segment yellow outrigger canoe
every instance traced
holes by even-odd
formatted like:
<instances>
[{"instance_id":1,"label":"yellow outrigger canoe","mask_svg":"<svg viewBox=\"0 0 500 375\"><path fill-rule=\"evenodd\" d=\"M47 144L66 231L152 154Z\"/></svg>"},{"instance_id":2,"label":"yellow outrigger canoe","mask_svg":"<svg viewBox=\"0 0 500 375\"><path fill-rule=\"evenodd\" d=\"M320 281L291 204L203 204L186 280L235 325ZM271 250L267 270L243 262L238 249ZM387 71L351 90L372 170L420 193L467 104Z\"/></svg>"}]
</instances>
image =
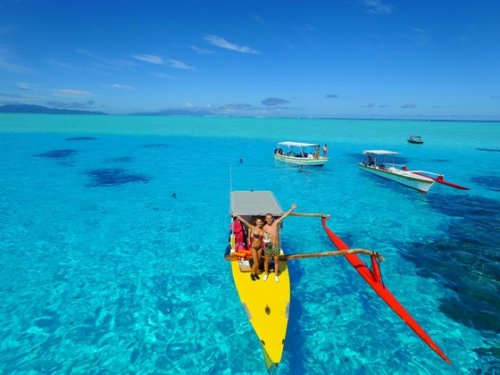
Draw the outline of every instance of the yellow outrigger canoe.
<instances>
[{"instance_id":1,"label":"yellow outrigger canoe","mask_svg":"<svg viewBox=\"0 0 500 375\"><path fill-rule=\"evenodd\" d=\"M279 282L275 282L272 276L265 282L261 275L260 280L253 281L250 276L250 265L248 260L243 259L239 261L231 261L231 267L235 285L245 312L261 344L266 366L269 371L276 367L281 361L287 329L290 300L290 279L287 265L285 261L279 263L280 273ZM234 216L239 215L250 221L256 216L263 216L267 213L271 213L275 216L281 216L283 212L273 193L269 191L236 191L231 193L231 211ZM226 255L231 255L234 251L235 245L234 234L231 234L231 238ZM282 249L280 254L284 255Z\"/></svg>"},{"instance_id":2,"label":"yellow outrigger canoe","mask_svg":"<svg viewBox=\"0 0 500 375\"><path fill-rule=\"evenodd\" d=\"M283 250L279 259L280 277L279 282L275 282L271 276L266 282L262 279L253 281L250 276L250 265L245 256L241 257L240 252L235 252L236 244L235 234L231 233L230 240L226 250L225 259L231 261L231 267L235 285L244 309L251 324L261 344L268 371L277 367L282 358L288 322L290 299L290 279L286 262L295 259L314 258L328 256L343 256L372 288L381 299L432 349L445 361L451 365L450 360L384 284L379 263L384 260L381 254L370 250L362 249L351 249L331 230L326 225L327 214L295 213L290 214L296 216L321 217L323 229L337 250L315 253L284 255ZM243 216L247 221L253 222L253 218L270 213L276 217L282 216L283 212L273 193L269 191L240 191L231 193L231 214ZM355 254L369 254L371 267Z\"/></svg>"}]
</instances>

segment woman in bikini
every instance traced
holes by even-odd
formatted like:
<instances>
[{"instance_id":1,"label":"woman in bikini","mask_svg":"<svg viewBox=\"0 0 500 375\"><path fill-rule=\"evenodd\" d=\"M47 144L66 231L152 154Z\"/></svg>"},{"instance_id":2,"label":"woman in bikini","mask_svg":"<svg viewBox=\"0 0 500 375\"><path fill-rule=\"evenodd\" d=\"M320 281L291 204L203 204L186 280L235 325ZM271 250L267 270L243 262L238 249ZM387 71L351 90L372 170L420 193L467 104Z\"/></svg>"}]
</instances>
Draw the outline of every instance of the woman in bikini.
<instances>
[{"instance_id":1,"label":"woman in bikini","mask_svg":"<svg viewBox=\"0 0 500 375\"><path fill-rule=\"evenodd\" d=\"M261 278L257 275L258 271L263 249L263 240L265 233L263 229L264 223L263 218L257 218L254 226L248 222L240 216L237 216L237 219L244 223L249 229L250 247L253 263L250 276L253 282Z\"/></svg>"}]
</instances>

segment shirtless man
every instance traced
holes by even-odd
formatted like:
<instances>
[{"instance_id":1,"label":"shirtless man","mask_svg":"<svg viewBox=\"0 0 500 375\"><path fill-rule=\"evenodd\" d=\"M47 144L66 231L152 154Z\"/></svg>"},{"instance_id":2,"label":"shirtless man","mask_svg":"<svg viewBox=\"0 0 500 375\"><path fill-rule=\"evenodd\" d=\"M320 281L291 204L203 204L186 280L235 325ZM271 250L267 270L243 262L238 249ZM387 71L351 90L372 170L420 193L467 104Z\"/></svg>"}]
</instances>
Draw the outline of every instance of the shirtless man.
<instances>
[{"instance_id":1,"label":"shirtless man","mask_svg":"<svg viewBox=\"0 0 500 375\"><path fill-rule=\"evenodd\" d=\"M267 239L266 247L264 253L265 257L264 264L264 273L263 280L266 281L269 275L268 271L269 265L269 260L271 256L274 257L275 267L275 277L274 275L275 282L279 282L279 256L281 247L280 242L280 238L279 231L281 222L298 206L293 202L290 209L279 218L275 220L271 213L266 214L265 219L266 223L263 228L264 232L266 233L267 237L264 241L265 243Z\"/></svg>"}]
</instances>

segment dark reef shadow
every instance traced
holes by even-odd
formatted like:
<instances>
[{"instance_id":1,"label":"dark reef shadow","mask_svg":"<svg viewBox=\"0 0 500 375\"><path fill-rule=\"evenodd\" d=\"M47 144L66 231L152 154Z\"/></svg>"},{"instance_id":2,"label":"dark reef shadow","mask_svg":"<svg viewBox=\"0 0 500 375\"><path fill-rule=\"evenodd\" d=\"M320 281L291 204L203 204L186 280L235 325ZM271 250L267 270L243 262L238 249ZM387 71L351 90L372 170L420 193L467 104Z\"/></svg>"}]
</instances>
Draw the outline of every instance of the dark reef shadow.
<instances>
[{"instance_id":1,"label":"dark reef shadow","mask_svg":"<svg viewBox=\"0 0 500 375\"><path fill-rule=\"evenodd\" d=\"M500 152L500 149L483 148L476 148L476 150L486 152Z\"/></svg>"},{"instance_id":2,"label":"dark reef shadow","mask_svg":"<svg viewBox=\"0 0 500 375\"><path fill-rule=\"evenodd\" d=\"M96 140L98 139L94 137L82 136L78 136L76 137L70 137L65 139L68 141L91 141Z\"/></svg>"},{"instance_id":3,"label":"dark reef shadow","mask_svg":"<svg viewBox=\"0 0 500 375\"><path fill-rule=\"evenodd\" d=\"M493 191L499 192L500 190L500 177L494 176L476 176L472 178L471 177L471 181L483 187L488 190Z\"/></svg>"},{"instance_id":4,"label":"dark reef shadow","mask_svg":"<svg viewBox=\"0 0 500 375\"><path fill-rule=\"evenodd\" d=\"M69 149L59 149L57 150L53 150L45 152L35 155L36 157L50 159L54 159L60 165L66 167L73 167L74 165L73 161L72 156L76 155L79 152L77 150Z\"/></svg>"},{"instance_id":5,"label":"dark reef shadow","mask_svg":"<svg viewBox=\"0 0 500 375\"><path fill-rule=\"evenodd\" d=\"M491 332L500 333L500 314L498 298L499 293L498 280L500 280L500 259L498 231L500 227L500 205L498 201L482 197L467 195L435 195L430 202L432 208L438 212L455 218L453 222L447 229L447 236L440 238L430 238L426 241L407 244L401 248L409 249L401 255L413 262L417 267L418 274L427 277L432 277L445 287L454 291L455 295L441 299L440 310L448 316L466 326L485 332Z\"/></svg>"},{"instance_id":6,"label":"dark reef shadow","mask_svg":"<svg viewBox=\"0 0 500 375\"><path fill-rule=\"evenodd\" d=\"M92 178L92 182L85 186L92 187L103 187L116 186L131 183L147 183L151 181L150 177L138 174L134 174L130 173L126 170L121 168L103 168L99 169L91 170L86 172L86 175Z\"/></svg>"},{"instance_id":7,"label":"dark reef shadow","mask_svg":"<svg viewBox=\"0 0 500 375\"><path fill-rule=\"evenodd\" d=\"M42 158L61 159L69 157L74 155L79 152L77 150L67 149L59 149L57 150L53 150L38 154L35 156Z\"/></svg>"}]
</instances>

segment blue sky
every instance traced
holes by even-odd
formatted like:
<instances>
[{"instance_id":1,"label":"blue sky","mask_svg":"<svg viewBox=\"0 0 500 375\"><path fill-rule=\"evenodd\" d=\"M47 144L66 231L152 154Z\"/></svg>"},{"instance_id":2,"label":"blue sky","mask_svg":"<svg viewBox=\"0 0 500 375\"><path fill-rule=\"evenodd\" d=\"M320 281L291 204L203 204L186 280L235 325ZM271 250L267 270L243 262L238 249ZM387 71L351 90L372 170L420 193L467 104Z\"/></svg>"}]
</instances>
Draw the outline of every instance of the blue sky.
<instances>
[{"instance_id":1,"label":"blue sky","mask_svg":"<svg viewBox=\"0 0 500 375\"><path fill-rule=\"evenodd\" d=\"M111 1L56 1L0 0L0 104L27 103L52 107L94 110L120 114L125 113L167 110L173 113L209 113L225 115L367 117L403 118L500 119L500 0L434 0L228 1Z\"/></svg>"}]
</instances>

